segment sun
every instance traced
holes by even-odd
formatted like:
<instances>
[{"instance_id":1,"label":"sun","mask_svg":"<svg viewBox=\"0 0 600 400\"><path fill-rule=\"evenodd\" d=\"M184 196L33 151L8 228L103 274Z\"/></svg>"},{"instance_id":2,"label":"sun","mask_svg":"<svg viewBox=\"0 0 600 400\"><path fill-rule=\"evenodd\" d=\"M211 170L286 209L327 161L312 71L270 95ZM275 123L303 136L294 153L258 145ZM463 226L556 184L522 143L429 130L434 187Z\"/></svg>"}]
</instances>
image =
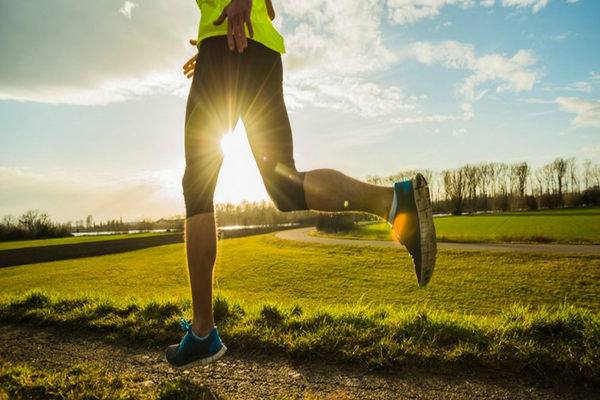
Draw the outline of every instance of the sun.
<instances>
[{"instance_id":1,"label":"sun","mask_svg":"<svg viewBox=\"0 0 600 400\"><path fill-rule=\"evenodd\" d=\"M214 198L215 203L228 203L238 204L245 200L252 202L255 201L268 200L269 198L250 148L244 127L240 120L237 125L234 131L224 135L221 141L221 147L225 157L219 176Z\"/></svg>"}]
</instances>

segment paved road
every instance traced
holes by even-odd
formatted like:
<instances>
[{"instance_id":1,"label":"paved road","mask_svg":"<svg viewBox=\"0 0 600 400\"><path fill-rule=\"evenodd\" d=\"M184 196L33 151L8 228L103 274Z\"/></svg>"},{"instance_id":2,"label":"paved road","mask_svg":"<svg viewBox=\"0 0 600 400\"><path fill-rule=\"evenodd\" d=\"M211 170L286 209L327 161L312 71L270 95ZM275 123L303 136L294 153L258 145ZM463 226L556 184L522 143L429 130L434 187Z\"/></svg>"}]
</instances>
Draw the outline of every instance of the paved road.
<instances>
[{"instance_id":1,"label":"paved road","mask_svg":"<svg viewBox=\"0 0 600 400\"><path fill-rule=\"evenodd\" d=\"M481 251L518 252L551 253L576 254L600 254L600 245L558 245L514 244L491 244L469 243L438 243L438 249L472 250ZM276 237L286 240L290 240L313 243L371 246L392 247L398 247L397 243L390 241L380 241L360 240L338 239L309 236L310 232L315 230L315 228L303 228L298 229L283 231L276 233Z\"/></svg>"}]
</instances>

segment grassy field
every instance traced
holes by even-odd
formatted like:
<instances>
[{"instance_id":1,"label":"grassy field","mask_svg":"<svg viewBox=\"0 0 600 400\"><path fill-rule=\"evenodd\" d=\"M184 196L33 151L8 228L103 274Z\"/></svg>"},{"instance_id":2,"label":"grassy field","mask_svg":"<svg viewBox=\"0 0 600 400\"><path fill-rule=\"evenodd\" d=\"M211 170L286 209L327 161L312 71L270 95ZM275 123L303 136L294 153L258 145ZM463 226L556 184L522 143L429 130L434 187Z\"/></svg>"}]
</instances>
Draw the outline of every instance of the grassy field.
<instances>
[{"instance_id":1,"label":"grassy field","mask_svg":"<svg viewBox=\"0 0 600 400\"><path fill-rule=\"evenodd\" d=\"M101 365L87 363L75 365L65 369L53 369L36 366L14 365L0 359L0 400L9 399L132 399L146 400L175 399L184 399L213 400L219 398L207 389L180 378L167 380L156 387L144 387L138 376L124 373L120 374L111 373Z\"/></svg>"},{"instance_id":2,"label":"grassy field","mask_svg":"<svg viewBox=\"0 0 600 400\"><path fill-rule=\"evenodd\" d=\"M216 298L215 316L225 342L239 349L284 353L295 359L320 358L367 367L390 367L399 365L487 367L522 371L539 377L572 378L600 386L600 256L557 255L455 251L440 251L434 279L427 288L417 287L409 256L400 248L335 246L284 241L268 235L220 241L220 254L215 273ZM0 320L13 320L42 325L49 324L66 328L106 332L110 340L163 344L178 340L180 333L177 323L182 311L190 315L189 288L182 243L114 255L0 269ZM8 367L0 372L0 380L18 373L54 375L47 371L23 371Z\"/></svg>"},{"instance_id":3,"label":"grassy field","mask_svg":"<svg viewBox=\"0 0 600 400\"><path fill-rule=\"evenodd\" d=\"M528 243L594 244L600 244L600 207L589 208L527 212L519 212L438 217L434 218L437 236L439 241L468 242L503 242ZM392 240L389 226L386 222L363 226L356 231L334 236L339 237L372 240Z\"/></svg>"},{"instance_id":4,"label":"grassy field","mask_svg":"<svg viewBox=\"0 0 600 400\"><path fill-rule=\"evenodd\" d=\"M333 306L353 306L360 303L400 307L424 305L436 310L481 315L494 314L516 302L533 306L556 306L565 301L600 313L600 285L600 256L440 251L432 284L425 288L418 288L409 256L400 248L366 248L354 246L335 246L283 241L271 235L222 240L219 259L215 273L215 286L221 292L246 304L256 304L267 300L290 306L300 301L304 307ZM6 294L22 294L34 288L65 294L80 292L109 294L120 299L135 296L144 298L168 295L179 297L189 296L188 281L182 244L176 244L121 254L6 268L0 269L0 292Z\"/></svg>"},{"instance_id":5,"label":"grassy field","mask_svg":"<svg viewBox=\"0 0 600 400\"><path fill-rule=\"evenodd\" d=\"M492 368L545 379L572 379L600 386L600 317L566 304L555 309L512 306L491 318L477 318L458 313L439 312L423 307L411 307L395 310L389 307L360 306L337 308L324 308L308 311L299 305L288 307L267 303L247 308L218 293L215 300L215 321L225 342L236 349L265 353L274 352L283 353L296 360L322 359L374 368L401 366L420 366L450 368L454 371L462 367ZM106 338L122 344L128 342L164 345L179 340L178 320L183 310L190 314L189 303L179 299L119 300L110 297L76 296L58 296L41 292L32 292L24 296L0 298L0 320L20 321L42 326L50 325L72 330L104 332Z\"/></svg>"},{"instance_id":6,"label":"grassy field","mask_svg":"<svg viewBox=\"0 0 600 400\"><path fill-rule=\"evenodd\" d=\"M49 239L29 240L0 242L0 251L5 250L24 248L74 244L94 242L138 238L161 235L180 234L183 232L176 232L172 233L152 233L130 234L103 235L91 236L85 236Z\"/></svg>"}]
</instances>

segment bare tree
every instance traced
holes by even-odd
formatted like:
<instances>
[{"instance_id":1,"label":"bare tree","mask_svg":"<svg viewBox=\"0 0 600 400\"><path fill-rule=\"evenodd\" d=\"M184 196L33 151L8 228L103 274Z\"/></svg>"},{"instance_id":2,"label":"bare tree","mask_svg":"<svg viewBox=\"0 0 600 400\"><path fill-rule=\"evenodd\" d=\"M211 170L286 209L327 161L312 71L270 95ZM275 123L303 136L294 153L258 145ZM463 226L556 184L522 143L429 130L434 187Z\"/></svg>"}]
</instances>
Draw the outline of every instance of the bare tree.
<instances>
[{"instance_id":1,"label":"bare tree","mask_svg":"<svg viewBox=\"0 0 600 400\"><path fill-rule=\"evenodd\" d=\"M591 160L587 159L585 160L584 160L582 164L583 168L583 176L584 190L589 188L592 176L592 164Z\"/></svg>"},{"instance_id":2,"label":"bare tree","mask_svg":"<svg viewBox=\"0 0 600 400\"><path fill-rule=\"evenodd\" d=\"M462 168L451 170L446 170L442 172L444 181L444 185L446 190L446 194L447 198L451 201L454 207L454 211L453 213L458 215L462 214L463 203L464 197L465 181L464 172Z\"/></svg>"},{"instance_id":3,"label":"bare tree","mask_svg":"<svg viewBox=\"0 0 600 400\"><path fill-rule=\"evenodd\" d=\"M567 174L568 164L567 160L559 157L555 159L553 163L558 189L559 202L562 206L563 200L563 195L566 176Z\"/></svg>"},{"instance_id":4,"label":"bare tree","mask_svg":"<svg viewBox=\"0 0 600 400\"><path fill-rule=\"evenodd\" d=\"M28 210L19 217L18 221L20 225L30 233L34 233L38 231L43 228L49 227L53 224L49 216L46 212L41 212L38 210Z\"/></svg>"},{"instance_id":5,"label":"bare tree","mask_svg":"<svg viewBox=\"0 0 600 400\"><path fill-rule=\"evenodd\" d=\"M527 183L529 176L530 172L530 168L526 162L514 164L511 167L511 190L515 191L515 194L521 198L525 197Z\"/></svg>"}]
</instances>

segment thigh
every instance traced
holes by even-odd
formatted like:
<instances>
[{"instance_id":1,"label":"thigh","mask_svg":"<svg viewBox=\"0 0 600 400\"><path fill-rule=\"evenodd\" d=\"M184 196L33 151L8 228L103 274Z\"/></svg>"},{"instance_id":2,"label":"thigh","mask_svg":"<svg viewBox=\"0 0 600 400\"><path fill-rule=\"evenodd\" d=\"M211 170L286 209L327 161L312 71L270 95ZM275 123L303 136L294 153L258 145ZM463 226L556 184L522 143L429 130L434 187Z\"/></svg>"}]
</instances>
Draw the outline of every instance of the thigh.
<instances>
[{"instance_id":1,"label":"thigh","mask_svg":"<svg viewBox=\"0 0 600 400\"><path fill-rule=\"evenodd\" d=\"M291 126L284 100L282 84L283 74L281 59L279 54L261 45L256 44L257 49L252 49L255 53L250 59L247 68L251 77L247 82L241 107L243 120L253 154L263 175L274 169L279 165L283 165L295 168L295 163L293 155L293 143Z\"/></svg>"},{"instance_id":2,"label":"thigh","mask_svg":"<svg viewBox=\"0 0 600 400\"><path fill-rule=\"evenodd\" d=\"M201 45L186 109L185 134L185 148L186 168L183 180L184 195L186 204L187 216L213 211L213 197L219 172L223 159L223 155L220 143L223 135L233 128L239 116L239 107L235 101L235 89L230 86L236 81L231 75L233 68L226 41L224 45L218 41L206 40Z\"/></svg>"}]
</instances>

